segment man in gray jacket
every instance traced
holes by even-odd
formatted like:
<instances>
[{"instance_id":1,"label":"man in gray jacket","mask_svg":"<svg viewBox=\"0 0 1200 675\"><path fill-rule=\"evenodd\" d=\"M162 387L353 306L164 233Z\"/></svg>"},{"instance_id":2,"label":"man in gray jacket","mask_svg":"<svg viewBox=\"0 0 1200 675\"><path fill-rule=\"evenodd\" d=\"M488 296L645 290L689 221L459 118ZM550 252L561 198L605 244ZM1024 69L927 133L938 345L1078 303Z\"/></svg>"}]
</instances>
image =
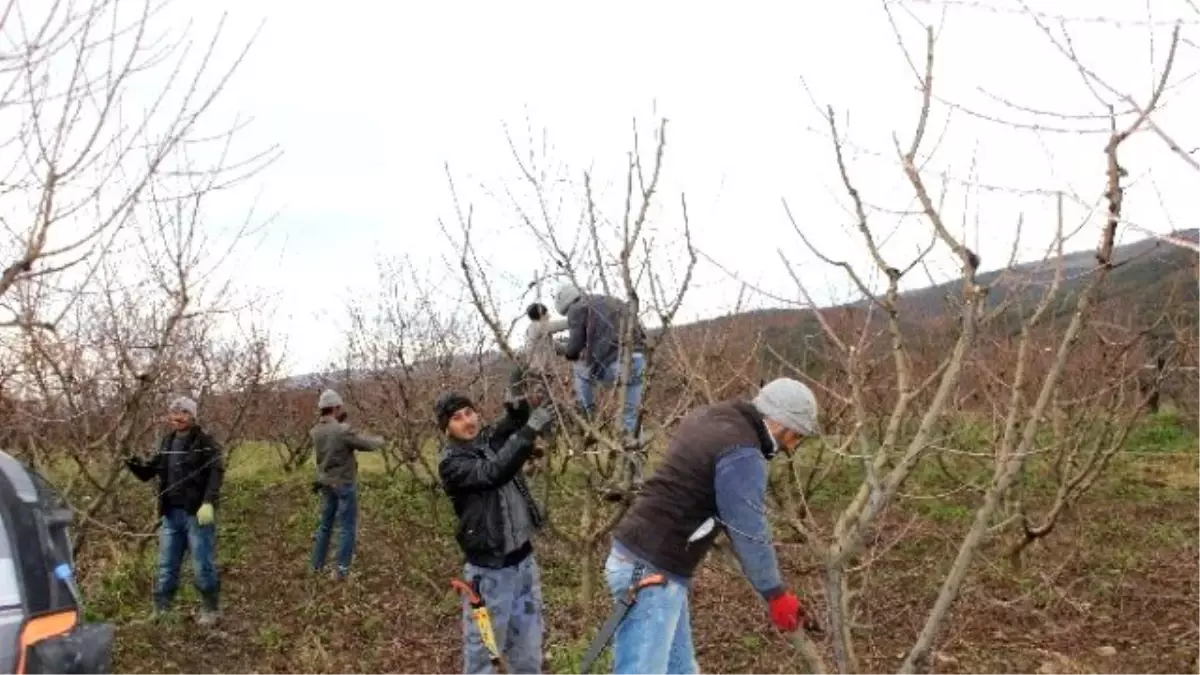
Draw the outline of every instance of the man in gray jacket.
<instances>
[{"instance_id":1,"label":"man in gray jacket","mask_svg":"<svg viewBox=\"0 0 1200 675\"><path fill-rule=\"evenodd\" d=\"M645 332L638 318L630 315L627 305L619 299L609 296L584 293L573 284L567 283L559 288L555 301L557 312L566 316L568 327L568 340L560 351L566 359L573 362L574 387L580 404L588 418L593 415L595 407L595 385L613 387L618 383L622 348L632 351L631 370L627 375L624 426L629 442L636 437L638 416L643 390ZM632 340L627 346L622 344L629 321L634 322Z\"/></svg>"},{"instance_id":2,"label":"man in gray jacket","mask_svg":"<svg viewBox=\"0 0 1200 675\"><path fill-rule=\"evenodd\" d=\"M378 450L383 444L383 439L358 434L347 422L342 399L338 393L328 388L319 397L320 420L309 432L314 445L317 465L317 477L313 489L322 495L321 521L316 533L311 565L314 571L318 573L324 569L335 520L340 524L341 540L337 558L337 568L333 575L334 580L342 580L348 575L355 548L357 516L357 461L354 452Z\"/></svg>"}]
</instances>

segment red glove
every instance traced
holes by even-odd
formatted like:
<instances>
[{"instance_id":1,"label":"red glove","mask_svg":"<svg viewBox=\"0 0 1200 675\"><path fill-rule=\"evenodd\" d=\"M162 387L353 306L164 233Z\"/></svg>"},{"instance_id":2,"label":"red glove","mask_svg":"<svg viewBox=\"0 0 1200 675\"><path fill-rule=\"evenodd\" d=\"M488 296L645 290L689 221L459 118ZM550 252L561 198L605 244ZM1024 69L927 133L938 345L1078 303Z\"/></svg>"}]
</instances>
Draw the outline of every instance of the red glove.
<instances>
[{"instance_id":1,"label":"red glove","mask_svg":"<svg viewBox=\"0 0 1200 675\"><path fill-rule=\"evenodd\" d=\"M769 611L772 622L780 631L787 633L794 632L802 623L804 612L803 606L797 596L789 591L781 594L769 601Z\"/></svg>"}]
</instances>

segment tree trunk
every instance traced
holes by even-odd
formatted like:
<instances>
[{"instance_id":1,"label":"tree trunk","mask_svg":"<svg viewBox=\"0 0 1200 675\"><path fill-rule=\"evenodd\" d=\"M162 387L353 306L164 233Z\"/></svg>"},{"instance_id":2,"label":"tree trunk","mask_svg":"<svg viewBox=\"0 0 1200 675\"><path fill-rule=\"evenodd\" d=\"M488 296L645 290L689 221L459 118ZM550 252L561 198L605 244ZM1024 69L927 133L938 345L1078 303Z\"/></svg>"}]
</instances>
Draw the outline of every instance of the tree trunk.
<instances>
[{"instance_id":1,"label":"tree trunk","mask_svg":"<svg viewBox=\"0 0 1200 675\"><path fill-rule=\"evenodd\" d=\"M579 590L577 601L580 608L584 609L590 604L594 587L594 572L592 563L595 541L590 535L595 517L595 501L589 494L585 499L581 521L581 535L578 547L578 564L581 564Z\"/></svg>"}]
</instances>

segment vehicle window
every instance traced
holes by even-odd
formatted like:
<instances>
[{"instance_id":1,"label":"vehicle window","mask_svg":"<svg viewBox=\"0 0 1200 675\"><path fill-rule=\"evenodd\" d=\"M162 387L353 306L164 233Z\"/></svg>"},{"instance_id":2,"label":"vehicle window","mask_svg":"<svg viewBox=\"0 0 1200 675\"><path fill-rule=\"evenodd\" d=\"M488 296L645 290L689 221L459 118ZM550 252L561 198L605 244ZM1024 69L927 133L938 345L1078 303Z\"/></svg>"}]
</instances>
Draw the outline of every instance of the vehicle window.
<instances>
[{"instance_id":1,"label":"vehicle window","mask_svg":"<svg viewBox=\"0 0 1200 675\"><path fill-rule=\"evenodd\" d=\"M0 469L8 479L17 493L18 498L26 502L32 503L37 501L38 497L37 491L29 473L20 462L7 453L0 451Z\"/></svg>"},{"instance_id":2,"label":"vehicle window","mask_svg":"<svg viewBox=\"0 0 1200 675\"><path fill-rule=\"evenodd\" d=\"M15 606L22 607L22 598L9 535L9 529L5 523L5 518L0 513L0 608Z\"/></svg>"}]
</instances>

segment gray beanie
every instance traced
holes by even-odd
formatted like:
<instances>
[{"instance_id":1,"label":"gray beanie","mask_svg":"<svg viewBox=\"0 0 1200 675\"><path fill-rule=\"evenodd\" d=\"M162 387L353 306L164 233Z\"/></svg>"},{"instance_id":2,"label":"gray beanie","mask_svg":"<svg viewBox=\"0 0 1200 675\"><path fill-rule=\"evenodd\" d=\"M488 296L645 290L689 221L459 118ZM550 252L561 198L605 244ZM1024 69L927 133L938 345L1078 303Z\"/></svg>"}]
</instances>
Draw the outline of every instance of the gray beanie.
<instances>
[{"instance_id":1,"label":"gray beanie","mask_svg":"<svg viewBox=\"0 0 1200 675\"><path fill-rule=\"evenodd\" d=\"M785 427L809 437L821 435L818 424L818 406L812 391L804 384L792 378L778 378L766 384L752 401L757 410L766 417L774 420Z\"/></svg>"},{"instance_id":2,"label":"gray beanie","mask_svg":"<svg viewBox=\"0 0 1200 675\"><path fill-rule=\"evenodd\" d=\"M168 408L169 412L184 412L195 418L197 414L198 407L195 401L185 396L178 396L172 400Z\"/></svg>"},{"instance_id":3,"label":"gray beanie","mask_svg":"<svg viewBox=\"0 0 1200 675\"><path fill-rule=\"evenodd\" d=\"M570 308L582 295L581 290L572 283L568 282L560 286L556 294L555 301L555 306L558 313L565 316Z\"/></svg>"},{"instance_id":4,"label":"gray beanie","mask_svg":"<svg viewBox=\"0 0 1200 675\"><path fill-rule=\"evenodd\" d=\"M343 405L343 401L340 395L335 391L331 389L325 389L320 395L318 401L318 409L332 408L341 406Z\"/></svg>"}]
</instances>

